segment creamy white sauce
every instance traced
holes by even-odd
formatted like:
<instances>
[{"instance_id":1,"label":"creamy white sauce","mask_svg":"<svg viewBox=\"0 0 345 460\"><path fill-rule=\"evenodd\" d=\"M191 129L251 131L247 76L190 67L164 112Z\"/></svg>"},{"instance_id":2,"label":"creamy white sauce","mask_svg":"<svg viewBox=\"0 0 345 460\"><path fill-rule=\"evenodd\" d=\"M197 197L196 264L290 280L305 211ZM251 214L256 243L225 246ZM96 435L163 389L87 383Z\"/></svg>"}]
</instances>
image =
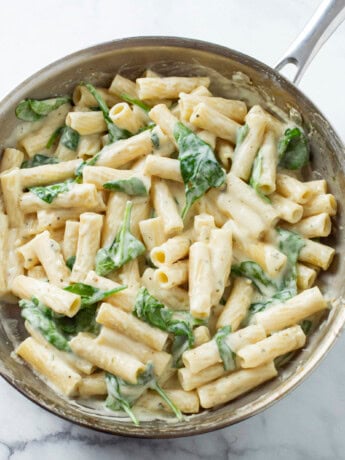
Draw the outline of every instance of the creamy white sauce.
<instances>
[{"instance_id":1,"label":"creamy white sauce","mask_svg":"<svg viewBox=\"0 0 345 460\"><path fill-rule=\"evenodd\" d=\"M216 71L196 64L199 75L209 75L212 81L212 86L216 87L215 95L221 95L228 98L244 100L249 107L257 104L261 105L272 114L282 121L287 127L293 124L301 125L302 116L295 108L291 108L288 114L276 106L272 97L261 88L255 87L249 77L241 72L234 72L230 80ZM80 399L71 399L60 393L53 384L41 375L33 371L35 375L56 392L60 394L61 398L84 413L100 416L115 421L129 421L128 417L122 412L114 412L105 408L104 401L96 398ZM5 145L9 147L15 147L20 139L31 131L39 129L43 122L39 121L34 123L26 122L20 122L6 140ZM167 423L176 423L176 418L166 412L149 413L146 409L134 406L133 411L141 421L163 420ZM17 320L6 323L6 331L15 349L21 340L17 331ZM184 196L180 194L181 184L173 184L177 186L176 194L179 198L178 203L179 207L183 206ZM96 81L110 76L96 71L89 79ZM283 369L277 378L283 381L292 374L288 369ZM177 63L176 72L169 62L169 75L183 75ZM271 233L271 243L277 247L277 237ZM248 259L240 254L235 262L239 263ZM18 362L24 363L14 352L10 355ZM258 292L254 297L253 301L258 301L263 298ZM186 420L197 417L198 413L194 415L184 416ZM326 327L330 317L326 322L321 323L320 328ZM344 299L336 299L341 305L345 304ZM318 172L314 171L315 177L322 177ZM237 408L237 412L241 413L241 408ZM124 66L124 70L128 70L128 66ZM70 82L65 82L67 87ZM300 367L304 365L301 361ZM281 273L276 279L282 276Z\"/></svg>"}]
</instances>

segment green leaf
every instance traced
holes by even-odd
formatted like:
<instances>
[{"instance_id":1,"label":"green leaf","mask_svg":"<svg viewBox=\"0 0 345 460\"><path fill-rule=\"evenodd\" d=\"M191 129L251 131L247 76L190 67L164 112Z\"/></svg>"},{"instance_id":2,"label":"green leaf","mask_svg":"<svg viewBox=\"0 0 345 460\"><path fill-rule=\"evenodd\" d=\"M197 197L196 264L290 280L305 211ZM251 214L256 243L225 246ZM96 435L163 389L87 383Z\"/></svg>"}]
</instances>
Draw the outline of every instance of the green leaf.
<instances>
[{"instance_id":1,"label":"green leaf","mask_svg":"<svg viewBox=\"0 0 345 460\"><path fill-rule=\"evenodd\" d=\"M17 106L15 110L16 115L18 119L25 121L36 121L42 118L58 108L62 105L71 101L70 97L58 97L44 100L26 99L21 101Z\"/></svg>"},{"instance_id":2,"label":"green leaf","mask_svg":"<svg viewBox=\"0 0 345 460\"><path fill-rule=\"evenodd\" d=\"M301 327L305 335L309 335L310 332L312 327L312 321L308 320L303 320L300 324Z\"/></svg>"},{"instance_id":3,"label":"green leaf","mask_svg":"<svg viewBox=\"0 0 345 460\"><path fill-rule=\"evenodd\" d=\"M78 182L80 182L82 178L83 174L83 170L85 166L94 166L97 162L100 156L102 151L100 151L90 159L89 160L85 162L86 161L81 162L79 166L77 167L75 173L77 183Z\"/></svg>"},{"instance_id":4,"label":"green leaf","mask_svg":"<svg viewBox=\"0 0 345 460\"><path fill-rule=\"evenodd\" d=\"M57 139L57 138L61 136L60 143L67 148L71 150L76 151L78 146L80 137L79 133L72 128L68 126L61 126L55 130L50 138L47 143L46 146L47 149L50 149L54 143Z\"/></svg>"},{"instance_id":5,"label":"green leaf","mask_svg":"<svg viewBox=\"0 0 345 460\"><path fill-rule=\"evenodd\" d=\"M88 332L97 335L100 330L100 325L96 321L96 315L97 305L92 305L78 311L78 312L74 317L70 318L65 316L63 317L56 318L55 321L58 326L63 333L70 339L76 335L80 332Z\"/></svg>"},{"instance_id":6,"label":"green leaf","mask_svg":"<svg viewBox=\"0 0 345 460\"><path fill-rule=\"evenodd\" d=\"M290 289L284 289L279 291L269 298L267 298L259 302L251 303L248 316L245 322L247 324L252 316L259 312L263 311L267 308L272 306L286 301L290 299L294 295Z\"/></svg>"},{"instance_id":7,"label":"green leaf","mask_svg":"<svg viewBox=\"0 0 345 460\"><path fill-rule=\"evenodd\" d=\"M260 187L260 179L262 172L262 156L261 151L260 149L254 161L252 169L251 176L249 182L250 185L263 200L269 203L271 203L271 201L262 191Z\"/></svg>"},{"instance_id":8,"label":"green leaf","mask_svg":"<svg viewBox=\"0 0 345 460\"><path fill-rule=\"evenodd\" d=\"M219 187L225 182L226 178L225 172L216 160L214 153L210 146L180 122L175 124L174 132L174 136L179 149L179 159L181 172L185 186L186 199L186 203L181 216L185 217L193 203L206 193L212 187Z\"/></svg>"},{"instance_id":9,"label":"green leaf","mask_svg":"<svg viewBox=\"0 0 345 460\"><path fill-rule=\"evenodd\" d=\"M156 391L173 411L179 420L183 419L181 412L173 403L157 382L155 377L154 370L152 363L148 363L144 372L141 373L137 380L137 384L132 384L112 374L106 373L106 382L108 395L105 406L112 410L124 410L130 417L135 425L139 425L139 422L135 416L131 408L143 393L148 389Z\"/></svg>"},{"instance_id":10,"label":"green leaf","mask_svg":"<svg viewBox=\"0 0 345 460\"><path fill-rule=\"evenodd\" d=\"M154 373L154 369L153 365L150 361L146 367L145 371L138 377L138 384L143 386L144 390L149 389L156 391L168 405L172 410L177 418L181 421L183 419L181 411L175 406L165 392L160 386L157 381Z\"/></svg>"},{"instance_id":11,"label":"green leaf","mask_svg":"<svg viewBox=\"0 0 345 460\"><path fill-rule=\"evenodd\" d=\"M59 327L54 318L54 312L39 302L37 298L32 298L32 300L20 300L19 305L21 309L21 315L30 323L33 328L38 330L46 340L56 348L63 351L70 351L68 341Z\"/></svg>"},{"instance_id":12,"label":"green leaf","mask_svg":"<svg viewBox=\"0 0 345 460\"><path fill-rule=\"evenodd\" d=\"M74 181L70 180L63 182L46 186L42 186L32 187L28 189L32 192L42 200L49 204L53 203L52 202L59 194L64 193L70 190L71 185Z\"/></svg>"},{"instance_id":13,"label":"green leaf","mask_svg":"<svg viewBox=\"0 0 345 460\"><path fill-rule=\"evenodd\" d=\"M171 352L173 359L172 363L172 367L177 369L183 367L183 365L182 356L185 351L191 348L190 343L189 337L186 335L182 335L180 336L175 336L173 340L171 351Z\"/></svg>"},{"instance_id":14,"label":"green leaf","mask_svg":"<svg viewBox=\"0 0 345 460\"><path fill-rule=\"evenodd\" d=\"M17 106L15 110L16 117L21 120L24 121L28 121L32 122L40 120L43 117L33 111L30 104L30 100L22 100Z\"/></svg>"},{"instance_id":15,"label":"green leaf","mask_svg":"<svg viewBox=\"0 0 345 460\"><path fill-rule=\"evenodd\" d=\"M87 307L101 301L106 298L110 296L127 288L127 286L120 286L110 290L105 291L95 287L82 283L76 283L64 288L65 291L71 292L75 294L80 295L81 299L81 308Z\"/></svg>"},{"instance_id":16,"label":"green leaf","mask_svg":"<svg viewBox=\"0 0 345 460\"><path fill-rule=\"evenodd\" d=\"M256 262L250 261L246 261L237 265L233 265L231 269L231 273L238 276L242 276L247 278L251 280L257 289L263 294L268 290L264 289L270 287L276 288L276 286L272 279L268 277L268 276L263 270Z\"/></svg>"},{"instance_id":17,"label":"green leaf","mask_svg":"<svg viewBox=\"0 0 345 460\"><path fill-rule=\"evenodd\" d=\"M53 132L46 145L46 149L50 149L61 134L63 127L64 126L61 126L58 128Z\"/></svg>"},{"instance_id":18,"label":"green leaf","mask_svg":"<svg viewBox=\"0 0 345 460\"><path fill-rule=\"evenodd\" d=\"M288 128L280 139L278 143L278 151L279 165L280 167L292 170L296 170L301 168L309 162L309 156L310 156L308 140L304 134L299 128L296 127L292 129Z\"/></svg>"},{"instance_id":19,"label":"green leaf","mask_svg":"<svg viewBox=\"0 0 345 460\"><path fill-rule=\"evenodd\" d=\"M152 144L155 149L159 149L160 145L160 142L158 134L156 132L152 132L151 135L151 140Z\"/></svg>"},{"instance_id":20,"label":"green leaf","mask_svg":"<svg viewBox=\"0 0 345 460\"><path fill-rule=\"evenodd\" d=\"M135 105L139 107L143 110L148 113L151 109L149 106L142 101L138 99L134 98L129 95L125 93L120 94L120 98L124 100L126 102Z\"/></svg>"},{"instance_id":21,"label":"green leaf","mask_svg":"<svg viewBox=\"0 0 345 460\"><path fill-rule=\"evenodd\" d=\"M138 292L133 310L133 314L142 320L153 326L166 331L168 330L169 323L172 317L172 311L165 307L166 306L148 292L149 291L143 286Z\"/></svg>"},{"instance_id":22,"label":"green leaf","mask_svg":"<svg viewBox=\"0 0 345 460\"><path fill-rule=\"evenodd\" d=\"M66 261L66 266L72 271L76 258L75 254L74 256L70 256Z\"/></svg>"},{"instance_id":23,"label":"green leaf","mask_svg":"<svg viewBox=\"0 0 345 460\"><path fill-rule=\"evenodd\" d=\"M109 115L109 110L107 105L101 96L93 85L89 83L80 83L80 85L84 85L86 87L96 100L103 114L104 119L108 129L110 142L112 143L118 140L125 139L129 138L132 134L128 131L120 128L112 121Z\"/></svg>"},{"instance_id":24,"label":"green leaf","mask_svg":"<svg viewBox=\"0 0 345 460\"><path fill-rule=\"evenodd\" d=\"M69 97L56 97L58 98L54 98L43 100L39 100L31 99L30 102L31 109L37 114L42 116L46 116L47 115L51 112L57 109L62 105L71 102L71 98Z\"/></svg>"},{"instance_id":25,"label":"green leaf","mask_svg":"<svg viewBox=\"0 0 345 460\"><path fill-rule=\"evenodd\" d=\"M249 126L246 124L245 124L238 128L236 135L236 143L235 152L237 148L238 150L239 145L243 142L249 131Z\"/></svg>"},{"instance_id":26,"label":"green leaf","mask_svg":"<svg viewBox=\"0 0 345 460\"><path fill-rule=\"evenodd\" d=\"M174 366L180 367L181 363L181 357L184 351L192 347L194 343L193 327L206 323L202 320L199 320L192 317L189 312L178 312L171 310L149 293L149 292L144 286L138 292L133 310L133 314L140 319L153 326L173 334L174 338L172 349Z\"/></svg>"},{"instance_id":27,"label":"green leaf","mask_svg":"<svg viewBox=\"0 0 345 460\"><path fill-rule=\"evenodd\" d=\"M288 300L297 294L297 262L300 250L304 247L305 243L303 238L298 234L282 228L277 228L279 243L279 250L287 256L287 262L282 276L282 280L280 284L276 286L277 292L270 297L254 303L249 307L249 314L246 320L247 323L253 315L261 311L263 311L267 308Z\"/></svg>"},{"instance_id":28,"label":"green leaf","mask_svg":"<svg viewBox=\"0 0 345 460\"><path fill-rule=\"evenodd\" d=\"M60 139L60 143L67 148L73 151L77 150L80 138L80 136L78 132L70 127L66 126L62 129L62 134Z\"/></svg>"},{"instance_id":29,"label":"green leaf","mask_svg":"<svg viewBox=\"0 0 345 460\"><path fill-rule=\"evenodd\" d=\"M134 196L147 196L148 194L147 190L142 180L135 177L127 179L121 179L107 182L103 184L103 188L107 190L122 192L129 195Z\"/></svg>"},{"instance_id":30,"label":"green leaf","mask_svg":"<svg viewBox=\"0 0 345 460\"><path fill-rule=\"evenodd\" d=\"M287 230L282 228L277 228L278 235L279 241L279 248L281 252L287 256L287 261L283 275L283 279L279 290L289 290L291 293L291 297L297 294L297 262L300 250L304 247L305 243L304 239L298 234Z\"/></svg>"},{"instance_id":31,"label":"green leaf","mask_svg":"<svg viewBox=\"0 0 345 460\"><path fill-rule=\"evenodd\" d=\"M132 202L128 201L126 205L123 222L113 243L109 249L103 248L98 251L96 257L96 273L102 276L107 274L114 270L118 269L130 261L135 259L146 251L145 246L130 233L130 225Z\"/></svg>"},{"instance_id":32,"label":"green leaf","mask_svg":"<svg viewBox=\"0 0 345 460\"><path fill-rule=\"evenodd\" d=\"M121 410L125 411L132 421L134 425L139 426L139 422L131 409L131 404L126 398L122 396L121 391L122 386L125 382L118 377L107 372L105 377L108 395L105 403L106 407L113 411L117 411Z\"/></svg>"},{"instance_id":33,"label":"green leaf","mask_svg":"<svg viewBox=\"0 0 345 460\"><path fill-rule=\"evenodd\" d=\"M140 133L148 130L152 130L156 125L153 121L149 121L147 125L140 128L137 133L138 134Z\"/></svg>"},{"instance_id":34,"label":"green leaf","mask_svg":"<svg viewBox=\"0 0 345 460\"><path fill-rule=\"evenodd\" d=\"M225 326L219 329L218 329L214 337L218 348L219 354L222 360L224 368L226 371L230 370L234 370L236 367L236 355L231 349L226 340L228 336L231 332L231 326Z\"/></svg>"},{"instance_id":35,"label":"green leaf","mask_svg":"<svg viewBox=\"0 0 345 460\"><path fill-rule=\"evenodd\" d=\"M21 166L22 169L30 168L42 165L59 163L58 159L40 154L36 154L35 156L30 159L23 162Z\"/></svg>"}]
</instances>

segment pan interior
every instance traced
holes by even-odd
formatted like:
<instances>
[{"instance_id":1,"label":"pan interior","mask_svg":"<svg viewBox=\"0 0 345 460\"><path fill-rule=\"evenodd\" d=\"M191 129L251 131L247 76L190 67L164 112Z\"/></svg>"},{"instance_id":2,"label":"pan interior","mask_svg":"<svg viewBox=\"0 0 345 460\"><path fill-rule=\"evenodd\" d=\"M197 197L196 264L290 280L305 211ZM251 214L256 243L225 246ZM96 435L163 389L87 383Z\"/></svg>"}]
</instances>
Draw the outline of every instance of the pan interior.
<instances>
[{"instance_id":1,"label":"pan interior","mask_svg":"<svg viewBox=\"0 0 345 460\"><path fill-rule=\"evenodd\" d=\"M305 129L309 133L312 152L312 165L306 173L305 179L326 178L331 192L338 198L339 214L333 225L333 233L326 243L336 247L337 255L329 271L318 279L320 286L333 305L330 314L311 338L307 348L298 354L282 371L280 377L245 396L223 407L187 418L185 422L178 423L173 420L148 419L137 428L125 419L93 409L90 405L70 401L55 392L32 373L30 369L11 356L16 345L26 336L17 306L3 301L0 310L0 373L20 391L44 407L73 421L89 427L117 434L145 437L168 437L189 435L208 431L234 423L256 413L271 404L300 382L320 360L333 343L345 320L343 305L345 265L344 257L340 257L344 244L344 219L342 202L345 197L345 153L341 142L325 118L303 94L268 67L248 57L218 46L192 40L157 38L131 39L104 44L72 55L48 67L26 81L8 96L0 105L0 147L10 146L9 137L17 123L13 112L18 101L26 97L42 98L69 93L82 80L91 82L101 86L108 85L117 72L132 79L139 77L145 69L149 68L167 76L184 76L209 75L212 80L211 91L216 95L234 99L239 98L251 105L258 103L274 114L283 117L290 113L295 117L301 115Z\"/></svg>"}]
</instances>

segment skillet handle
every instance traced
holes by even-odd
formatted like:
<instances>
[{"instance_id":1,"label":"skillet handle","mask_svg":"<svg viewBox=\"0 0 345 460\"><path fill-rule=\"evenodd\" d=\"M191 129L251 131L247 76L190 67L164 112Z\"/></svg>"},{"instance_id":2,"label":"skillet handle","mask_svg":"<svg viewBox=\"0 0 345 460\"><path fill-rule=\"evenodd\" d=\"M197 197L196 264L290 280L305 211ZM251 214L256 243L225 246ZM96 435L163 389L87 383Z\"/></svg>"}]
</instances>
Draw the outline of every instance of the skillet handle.
<instances>
[{"instance_id":1,"label":"skillet handle","mask_svg":"<svg viewBox=\"0 0 345 460\"><path fill-rule=\"evenodd\" d=\"M314 57L322 46L328 39L342 22L345 18L345 0L323 0L323 1L303 30L291 45L275 67L276 71L281 71L287 64L292 64L296 67L295 74L292 81L297 85Z\"/></svg>"}]
</instances>

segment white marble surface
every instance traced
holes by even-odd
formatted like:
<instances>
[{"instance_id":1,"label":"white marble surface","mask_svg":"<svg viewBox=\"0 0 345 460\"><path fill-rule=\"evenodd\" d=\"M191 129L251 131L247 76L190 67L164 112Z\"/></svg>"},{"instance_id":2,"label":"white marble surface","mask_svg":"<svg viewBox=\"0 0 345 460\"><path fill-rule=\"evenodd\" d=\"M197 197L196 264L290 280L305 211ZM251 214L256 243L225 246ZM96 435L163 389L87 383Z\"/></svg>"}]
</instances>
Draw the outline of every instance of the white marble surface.
<instances>
[{"instance_id":1,"label":"white marble surface","mask_svg":"<svg viewBox=\"0 0 345 460\"><path fill-rule=\"evenodd\" d=\"M134 440L99 434L67 423L37 407L18 393L5 382L0 379L0 460L59 459L142 459L156 458L192 460L197 459L247 459L254 460L345 459L345 371L344 356L345 338L344 334L322 364L302 386L269 410L236 426L203 436L169 441ZM270 0L212 0L128 0L124 2L117 0L12 0L1 3L0 50L1 63L0 80L0 97L42 66L69 53L90 45L120 37L140 35L173 35L199 38L225 45L249 54L269 64L274 64L290 42L301 29L318 2L314 0L292 0L285 2ZM345 58L345 23L324 47L311 65L300 86L329 118L341 136L345 138L344 86Z\"/></svg>"}]
</instances>

